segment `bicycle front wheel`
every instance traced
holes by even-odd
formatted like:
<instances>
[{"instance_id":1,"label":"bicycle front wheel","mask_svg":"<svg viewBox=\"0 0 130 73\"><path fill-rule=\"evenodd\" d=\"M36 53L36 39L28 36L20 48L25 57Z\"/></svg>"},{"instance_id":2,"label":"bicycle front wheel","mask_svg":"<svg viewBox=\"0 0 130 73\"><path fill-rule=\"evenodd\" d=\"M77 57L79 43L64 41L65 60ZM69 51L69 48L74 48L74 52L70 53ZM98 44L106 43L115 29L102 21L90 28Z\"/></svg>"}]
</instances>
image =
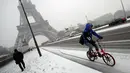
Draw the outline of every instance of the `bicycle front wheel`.
<instances>
[{"instance_id":1,"label":"bicycle front wheel","mask_svg":"<svg viewBox=\"0 0 130 73\"><path fill-rule=\"evenodd\" d=\"M114 66L115 65L115 61L114 57L110 54L109 53L105 53L105 55L104 53L102 57L104 62L109 66Z\"/></svg>"}]
</instances>

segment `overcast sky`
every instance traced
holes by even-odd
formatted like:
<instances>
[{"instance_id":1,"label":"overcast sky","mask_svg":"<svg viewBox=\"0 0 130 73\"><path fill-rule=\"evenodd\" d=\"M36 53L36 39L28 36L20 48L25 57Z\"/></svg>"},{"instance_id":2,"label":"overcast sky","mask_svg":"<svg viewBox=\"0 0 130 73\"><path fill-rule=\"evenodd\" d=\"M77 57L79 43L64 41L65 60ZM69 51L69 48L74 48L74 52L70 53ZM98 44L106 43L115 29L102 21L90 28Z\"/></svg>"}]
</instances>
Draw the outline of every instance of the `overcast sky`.
<instances>
[{"instance_id":1,"label":"overcast sky","mask_svg":"<svg viewBox=\"0 0 130 73\"><path fill-rule=\"evenodd\" d=\"M72 25L77 25L77 23L86 23L86 20L85 15L87 15L88 19L91 20L92 20L104 14L109 13L113 13L118 10L120 10L122 9L121 5L120 0L31 0L33 4L37 5L36 6L36 10L37 8L38 12L40 12L43 17L44 20L48 20L51 26L58 30L58 31L63 29ZM8 47L10 47L14 45L18 32L16 26L18 26L20 22L19 21L19 12L17 8L18 4L18 0L0 0L0 45ZM128 0L122 0L124 4L125 8L125 10L130 10L130 1Z\"/></svg>"}]
</instances>

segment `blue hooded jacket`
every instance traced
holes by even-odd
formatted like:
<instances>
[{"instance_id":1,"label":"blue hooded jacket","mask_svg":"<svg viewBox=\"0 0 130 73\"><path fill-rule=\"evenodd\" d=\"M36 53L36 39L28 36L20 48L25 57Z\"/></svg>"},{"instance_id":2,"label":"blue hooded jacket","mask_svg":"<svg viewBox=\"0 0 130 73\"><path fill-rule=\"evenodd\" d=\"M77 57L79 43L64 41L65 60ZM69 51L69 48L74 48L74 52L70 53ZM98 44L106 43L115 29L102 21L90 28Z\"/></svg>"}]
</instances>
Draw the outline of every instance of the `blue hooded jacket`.
<instances>
[{"instance_id":1,"label":"blue hooded jacket","mask_svg":"<svg viewBox=\"0 0 130 73\"><path fill-rule=\"evenodd\" d=\"M87 23L85 28L83 32L83 35L84 41L86 37L89 37L92 41L92 34L96 36L97 38L101 38L101 36L96 33L96 32L91 29L91 28L93 25L89 23ZM86 36L86 33L89 33L89 36Z\"/></svg>"}]
</instances>

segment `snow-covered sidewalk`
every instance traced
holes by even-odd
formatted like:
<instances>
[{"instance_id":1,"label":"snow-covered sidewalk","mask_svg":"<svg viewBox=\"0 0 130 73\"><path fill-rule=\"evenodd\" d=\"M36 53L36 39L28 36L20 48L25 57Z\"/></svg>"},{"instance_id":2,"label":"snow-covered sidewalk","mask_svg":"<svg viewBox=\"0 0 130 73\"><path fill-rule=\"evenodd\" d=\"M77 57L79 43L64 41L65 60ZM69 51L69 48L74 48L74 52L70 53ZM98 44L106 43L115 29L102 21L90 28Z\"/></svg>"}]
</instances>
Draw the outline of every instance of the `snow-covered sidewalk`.
<instances>
[{"instance_id":1,"label":"snow-covered sidewalk","mask_svg":"<svg viewBox=\"0 0 130 73\"><path fill-rule=\"evenodd\" d=\"M69 60L56 55L49 52L45 51L41 49L42 57L39 57L39 56L36 49L34 50L29 52L24 55L25 56L24 60L26 65L26 69L22 72L21 71L19 67L18 68L18 64L17 66L14 61L12 61L8 64L5 66L1 68L0 69L0 73L100 73L102 73L98 71L85 66L79 64Z\"/></svg>"}]
</instances>

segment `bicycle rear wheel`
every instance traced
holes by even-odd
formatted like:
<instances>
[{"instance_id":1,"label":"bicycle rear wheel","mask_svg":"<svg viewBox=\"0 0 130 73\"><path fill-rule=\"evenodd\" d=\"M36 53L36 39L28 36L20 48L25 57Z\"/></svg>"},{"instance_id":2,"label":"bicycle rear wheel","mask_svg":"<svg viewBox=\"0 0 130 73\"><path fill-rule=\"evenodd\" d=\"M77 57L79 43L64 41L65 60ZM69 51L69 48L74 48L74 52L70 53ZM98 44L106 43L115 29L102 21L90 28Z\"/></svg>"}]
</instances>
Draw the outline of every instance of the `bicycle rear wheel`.
<instances>
[{"instance_id":1,"label":"bicycle rear wheel","mask_svg":"<svg viewBox=\"0 0 130 73\"><path fill-rule=\"evenodd\" d=\"M102 57L104 62L109 66L114 66L115 65L115 61L114 57L110 54L109 53L105 53L105 55L104 53Z\"/></svg>"},{"instance_id":2,"label":"bicycle rear wheel","mask_svg":"<svg viewBox=\"0 0 130 73\"><path fill-rule=\"evenodd\" d=\"M91 51L87 51L86 56L87 54L88 59L91 61L95 61L96 57L94 56L95 54L93 50Z\"/></svg>"}]
</instances>

